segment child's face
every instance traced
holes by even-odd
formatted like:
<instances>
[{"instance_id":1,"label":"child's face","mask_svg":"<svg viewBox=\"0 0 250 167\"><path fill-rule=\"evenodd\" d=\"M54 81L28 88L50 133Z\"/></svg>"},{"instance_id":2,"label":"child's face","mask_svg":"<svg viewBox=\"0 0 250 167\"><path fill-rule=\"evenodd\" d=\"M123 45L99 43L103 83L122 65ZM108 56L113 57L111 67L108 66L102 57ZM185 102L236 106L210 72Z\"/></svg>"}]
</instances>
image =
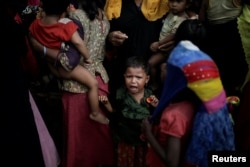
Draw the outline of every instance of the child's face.
<instances>
[{"instance_id":1,"label":"child's face","mask_svg":"<svg viewBox=\"0 0 250 167\"><path fill-rule=\"evenodd\" d=\"M181 14L185 11L188 6L187 1L188 0L170 0L168 3L169 7L171 12L176 15Z\"/></svg>"},{"instance_id":2,"label":"child's face","mask_svg":"<svg viewBox=\"0 0 250 167\"><path fill-rule=\"evenodd\" d=\"M144 92L144 88L147 83L148 83L149 79L149 75L147 75L145 71L141 67L135 68L133 67L129 67L125 72L124 76L125 80L125 84L127 89L128 89L129 93L133 95L139 93Z\"/></svg>"}]
</instances>

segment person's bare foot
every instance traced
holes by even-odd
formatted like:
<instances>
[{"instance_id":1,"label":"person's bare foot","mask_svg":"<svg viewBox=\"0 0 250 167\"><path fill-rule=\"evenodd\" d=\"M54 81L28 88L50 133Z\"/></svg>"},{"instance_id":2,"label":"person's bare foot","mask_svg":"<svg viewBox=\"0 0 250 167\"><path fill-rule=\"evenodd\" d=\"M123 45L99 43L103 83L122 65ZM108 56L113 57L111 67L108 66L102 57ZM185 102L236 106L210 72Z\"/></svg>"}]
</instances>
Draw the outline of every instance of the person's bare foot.
<instances>
[{"instance_id":1,"label":"person's bare foot","mask_svg":"<svg viewBox=\"0 0 250 167\"><path fill-rule=\"evenodd\" d=\"M101 113L99 112L95 112L97 113L92 113L89 115L90 119L91 119L99 123L104 124L109 124L109 119Z\"/></svg>"}]
</instances>

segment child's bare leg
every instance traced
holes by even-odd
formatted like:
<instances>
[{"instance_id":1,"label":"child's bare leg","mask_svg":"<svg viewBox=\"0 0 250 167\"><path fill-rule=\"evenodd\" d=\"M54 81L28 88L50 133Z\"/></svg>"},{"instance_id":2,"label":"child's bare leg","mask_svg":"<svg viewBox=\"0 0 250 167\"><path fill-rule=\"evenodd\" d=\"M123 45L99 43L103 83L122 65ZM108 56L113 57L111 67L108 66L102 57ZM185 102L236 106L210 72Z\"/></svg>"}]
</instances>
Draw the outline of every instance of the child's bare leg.
<instances>
[{"instance_id":1,"label":"child's bare leg","mask_svg":"<svg viewBox=\"0 0 250 167\"><path fill-rule=\"evenodd\" d=\"M155 90L159 87L160 83L159 84L160 80L160 77L158 69L160 69L160 64L165 61L165 57L161 54L163 53L156 53L154 54L153 54L149 60L150 70L150 85L153 90Z\"/></svg>"},{"instance_id":2,"label":"child's bare leg","mask_svg":"<svg viewBox=\"0 0 250 167\"><path fill-rule=\"evenodd\" d=\"M91 119L100 123L107 124L109 123L109 121L107 117L103 115L100 111L99 105L98 92L98 83L96 79L94 77L94 81L89 81L93 83L90 84L88 95L89 98L91 111L90 116ZM92 75L91 73L90 75Z\"/></svg>"},{"instance_id":3,"label":"child's bare leg","mask_svg":"<svg viewBox=\"0 0 250 167\"><path fill-rule=\"evenodd\" d=\"M90 116L91 119L100 123L107 124L109 123L109 121L106 116L102 114L99 107L98 90L98 82L92 74L85 68L79 65L78 65L70 72L65 72L67 71L62 72L62 71L60 72L61 76L69 79L73 79L87 86L89 90L88 91L88 95L90 107L91 111Z\"/></svg>"}]
</instances>

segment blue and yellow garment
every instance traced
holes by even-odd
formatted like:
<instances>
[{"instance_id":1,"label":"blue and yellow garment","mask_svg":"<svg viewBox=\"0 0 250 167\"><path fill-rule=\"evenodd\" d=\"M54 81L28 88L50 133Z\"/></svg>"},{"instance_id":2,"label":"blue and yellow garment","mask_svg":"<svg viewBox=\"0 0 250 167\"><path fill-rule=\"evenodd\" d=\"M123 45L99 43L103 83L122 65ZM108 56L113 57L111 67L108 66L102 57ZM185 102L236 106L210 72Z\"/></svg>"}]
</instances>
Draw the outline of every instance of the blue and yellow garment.
<instances>
[{"instance_id":1,"label":"blue and yellow garment","mask_svg":"<svg viewBox=\"0 0 250 167\"><path fill-rule=\"evenodd\" d=\"M170 55L169 59L167 61L167 73L162 94L158 105L150 119L153 122L161 113L166 106L168 106L174 96L179 92L185 88L188 88L194 92L201 101L195 116L192 129L192 135L186 154L186 161L199 166L206 167L208 166L208 151L230 151L235 150L233 125L230 118L225 92L221 81L219 72L217 67L213 60L210 57L189 41L181 41L174 49Z\"/></svg>"}]
</instances>

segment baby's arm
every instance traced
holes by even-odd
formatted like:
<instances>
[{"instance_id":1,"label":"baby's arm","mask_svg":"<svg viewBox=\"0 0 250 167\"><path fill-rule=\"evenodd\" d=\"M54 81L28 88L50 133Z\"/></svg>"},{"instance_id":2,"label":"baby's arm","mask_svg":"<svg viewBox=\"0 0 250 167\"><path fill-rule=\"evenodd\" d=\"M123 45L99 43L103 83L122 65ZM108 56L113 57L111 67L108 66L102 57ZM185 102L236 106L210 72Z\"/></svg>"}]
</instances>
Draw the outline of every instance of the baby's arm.
<instances>
[{"instance_id":1,"label":"baby's arm","mask_svg":"<svg viewBox=\"0 0 250 167\"><path fill-rule=\"evenodd\" d=\"M79 51L84 58L84 62L88 64L91 64L91 60L89 59L90 57L88 50L83 40L80 36L78 32L76 32L78 31L74 32L71 38L71 41L74 45Z\"/></svg>"},{"instance_id":2,"label":"baby's arm","mask_svg":"<svg viewBox=\"0 0 250 167\"><path fill-rule=\"evenodd\" d=\"M34 38L33 37L31 33L29 35L29 41L33 50L37 52L49 61L54 63L57 58L57 56L59 52L59 50L47 48L40 43Z\"/></svg>"}]
</instances>

